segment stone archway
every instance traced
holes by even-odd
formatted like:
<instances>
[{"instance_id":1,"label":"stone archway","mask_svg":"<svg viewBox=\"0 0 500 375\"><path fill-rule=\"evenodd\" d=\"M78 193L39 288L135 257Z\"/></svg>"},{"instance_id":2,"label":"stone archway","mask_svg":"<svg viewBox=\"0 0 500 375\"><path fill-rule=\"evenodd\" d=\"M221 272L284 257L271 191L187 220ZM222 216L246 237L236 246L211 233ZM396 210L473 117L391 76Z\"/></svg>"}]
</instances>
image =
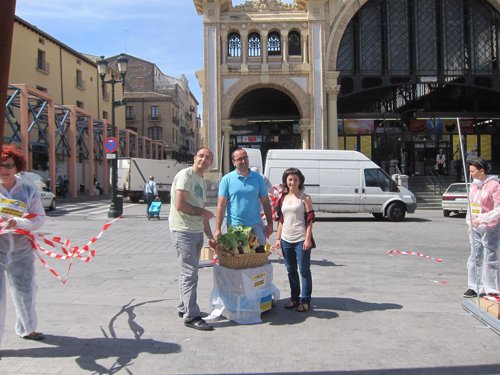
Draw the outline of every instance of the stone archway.
<instances>
[{"instance_id":1,"label":"stone archway","mask_svg":"<svg viewBox=\"0 0 500 375\"><path fill-rule=\"evenodd\" d=\"M229 120L231 115L231 111L237 100L247 93L255 89L262 88L272 88L281 91L290 97L296 105L302 119L309 119L311 116L311 105L310 100L307 94L307 88L290 78L273 77L272 82L268 82L261 76L256 76L252 77L247 77L239 79L228 88L222 95L221 117L223 120Z\"/></svg>"},{"instance_id":2,"label":"stone archway","mask_svg":"<svg viewBox=\"0 0 500 375\"><path fill-rule=\"evenodd\" d=\"M311 104L307 92L307 81L295 81L291 78L279 78L273 77L272 82L268 82L261 76L247 77L239 79L227 88L221 99L222 103L221 110L222 125L221 134L224 145L224 171L229 171L229 156L232 149L237 146L262 147L263 158L269 148L308 148L310 137L310 125ZM260 116L250 109L245 112L242 108L246 105L255 105L255 93L260 93L265 96L274 95L281 102L287 102L286 106L291 109L287 115L286 111L273 116L267 112ZM259 136L255 142L260 144L241 144L242 138L236 138L244 133ZM280 135L290 133L290 141L287 145Z\"/></svg>"}]
</instances>

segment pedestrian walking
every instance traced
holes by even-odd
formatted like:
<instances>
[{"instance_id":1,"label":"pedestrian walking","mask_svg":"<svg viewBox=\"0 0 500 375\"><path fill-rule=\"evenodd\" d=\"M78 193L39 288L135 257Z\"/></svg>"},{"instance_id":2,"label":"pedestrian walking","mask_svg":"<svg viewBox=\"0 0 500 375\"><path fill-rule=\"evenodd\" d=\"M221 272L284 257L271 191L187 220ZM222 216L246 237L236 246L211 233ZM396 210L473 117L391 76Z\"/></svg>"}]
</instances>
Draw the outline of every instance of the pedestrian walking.
<instances>
[{"instance_id":1,"label":"pedestrian walking","mask_svg":"<svg viewBox=\"0 0 500 375\"><path fill-rule=\"evenodd\" d=\"M147 183L145 184L144 191L145 196L147 205L147 217L149 220L149 210L152 202L157 198L158 194L156 183L154 180L154 176L150 176Z\"/></svg>"},{"instance_id":2,"label":"pedestrian walking","mask_svg":"<svg viewBox=\"0 0 500 375\"><path fill-rule=\"evenodd\" d=\"M209 245L215 249L216 244L213 237L209 221L214 216L212 212L204 208L206 199L205 187L203 177L204 173L210 168L214 156L209 148L201 148L196 152L193 165L178 172L173 181L171 191L171 201L169 223L173 245L177 255L180 275L179 280L180 302L177 308L179 316L184 318L185 326L203 331L213 330L213 326L203 321L197 299L198 269L200 255L204 242L204 233L209 239Z\"/></svg>"}]
</instances>

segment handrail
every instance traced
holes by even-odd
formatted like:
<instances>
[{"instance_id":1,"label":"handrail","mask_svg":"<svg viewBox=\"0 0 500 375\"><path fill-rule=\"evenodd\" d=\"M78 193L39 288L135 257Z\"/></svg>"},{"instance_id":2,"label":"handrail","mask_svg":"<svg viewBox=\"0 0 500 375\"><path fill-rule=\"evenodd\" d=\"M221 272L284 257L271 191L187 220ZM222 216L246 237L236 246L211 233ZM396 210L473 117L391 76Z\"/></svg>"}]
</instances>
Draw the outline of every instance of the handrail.
<instances>
[{"instance_id":1,"label":"handrail","mask_svg":"<svg viewBox=\"0 0 500 375\"><path fill-rule=\"evenodd\" d=\"M442 194L443 192L447 187L447 185L443 179L443 177L434 170L430 172L433 178L434 176L433 182L435 189L437 184L438 188L439 194ZM435 192L436 194L436 189ZM437 178L437 182L436 180Z\"/></svg>"},{"instance_id":2,"label":"handrail","mask_svg":"<svg viewBox=\"0 0 500 375\"><path fill-rule=\"evenodd\" d=\"M437 187L439 186L439 183L436 182L433 175L429 175L428 177L427 175L427 178L431 185L433 186L434 190L434 194L437 194L437 189L438 191Z\"/></svg>"}]
</instances>

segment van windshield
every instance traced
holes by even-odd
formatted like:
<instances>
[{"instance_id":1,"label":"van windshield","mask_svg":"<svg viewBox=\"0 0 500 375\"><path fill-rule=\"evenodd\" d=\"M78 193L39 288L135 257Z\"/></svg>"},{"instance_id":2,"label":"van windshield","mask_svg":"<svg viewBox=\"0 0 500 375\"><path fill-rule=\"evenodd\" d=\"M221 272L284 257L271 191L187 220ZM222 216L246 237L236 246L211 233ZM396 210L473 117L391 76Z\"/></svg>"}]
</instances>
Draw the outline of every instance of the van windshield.
<instances>
[{"instance_id":1,"label":"van windshield","mask_svg":"<svg viewBox=\"0 0 500 375\"><path fill-rule=\"evenodd\" d=\"M365 182L366 187L380 187L384 191L388 192L389 191L394 192L398 191L397 185L390 177L386 172L379 168L373 168L364 170Z\"/></svg>"}]
</instances>

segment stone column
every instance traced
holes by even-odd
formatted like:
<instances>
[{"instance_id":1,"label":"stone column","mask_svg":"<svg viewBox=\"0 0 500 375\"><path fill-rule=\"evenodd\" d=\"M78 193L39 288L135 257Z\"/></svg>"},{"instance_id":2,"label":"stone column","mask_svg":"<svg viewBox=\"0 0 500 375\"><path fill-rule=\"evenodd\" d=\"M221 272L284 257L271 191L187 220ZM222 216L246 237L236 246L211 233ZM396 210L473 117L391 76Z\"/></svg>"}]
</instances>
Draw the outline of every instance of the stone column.
<instances>
[{"instance_id":1,"label":"stone column","mask_svg":"<svg viewBox=\"0 0 500 375\"><path fill-rule=\"evenodd\" d=\"M223 68L225 67L227 63L228 49L228 37L226 29L221 31L222 41L222 64L221 64Z\"/></svg>"},{"instance_id":2,"label":"stone column","mask_svg":"<svg viewBox=\"0 0 500 375\"><path fill-rule=\"evenodd\" d=\"M228 173L230 169L230 161L231 157L230 152L230 138L232 130L229 120L223 120L222 123L222 130L224 138L223 153L223 167L221 171L223 175L224 174Z\"/></svg>"},{"instance_id":3,"label":"stone column","mask_svg":"<svg viewBox=\"0 0 500 375\"><path fill-rule=\"evenodd\" d=\"M301 32L301 40L302 48L301 46L302 54L302 62L303 64L307 64L309 60L308 59L308 42L307 44L308 33L306 32Z\"/></svg>"},{"instance_id":4,"label":"stone column","mask_svg":"<svg viewBox=\"0 0 500 375\"><path fill-rule=\"evenodd\" d=\"M282 61L285 63L289 62L288 61L288 30L282 30L281 33L281 45Z\"/></svg>"},{"instance_id":5,"label":"stone column","mask_svg":"<svg viewBox=\"0 0 500 375\"><path fill-rule=\"evenodd\" d=\"M262 61L263 63L267 63L268 59L268 53L267 49L268 43L267 37L268 39L268 33L266 30L262 30L261 33L261 53Z\"/></svg>"},{"instance_id":6,"label":"stone column","mask_svg":"<svg viewBox=\"0 0 500 375\"><path fill-rule=\"evenodd\" d=\"M220 136L218 124L220 123L218 110L219 106L219 98L218 93L220 88L218 79L220 62L219 58L220 54L220 45L216 27L209 25L206 29L206 43L205 70L206 82L204 82L206 89L203 96L207 98L207 106L204 105L204 116L206 120L203 124L207 126L206 133L208 136L208 145L214 154L214 159L213 164L214 168L220 169L221 165L219 159L219 151L220 147L218 137ZM205 117L205 112L207 113Z\"/></svg>"},{"instance_id":7,"label":"stone column","mask_svg":"<svg viewBox=\"0 0 500 375\"><path fill-rule=\"evenodd\" d=\"M304 120L303 118L300 123L300 129L302 141L302 149L310 149L310 132L311 128L309 120Z\"/></svg>"},{"instance_id":8,"label":"stone column","mask_svg":"<svg viewBox=\"0 0 500 375\"><path fill-rule=\"evenodd\" d=\"M248 71L248 62L247 64L248 56L248 31L246 30L242 30L240 35L241 45L241 55L242 59L241 70L244 71Z\"/></svg>"},{"instance_id":9,"label":"stone column","mask_svg":"<svg viewBox=\"0 0 500 375\"><path fill-rule=\"evenodd\" d=\"M337 98L340 91L340 85L327 85L326 89L328 96L328 106L327 110L328 114L327 133L327 149L338 149L338 127Z\"/></svg>"},{"instance_id":10,"label":"stone column","mask_svg":"<svg viewBox=\"0 0 500 375\"><path fill-rule=\"evenodd\" d=\"M282 71L286 73L289 71L288 54L288 30L282 30L281 33L281 44L282 64Z\"/></svg>"}]
</instances>

